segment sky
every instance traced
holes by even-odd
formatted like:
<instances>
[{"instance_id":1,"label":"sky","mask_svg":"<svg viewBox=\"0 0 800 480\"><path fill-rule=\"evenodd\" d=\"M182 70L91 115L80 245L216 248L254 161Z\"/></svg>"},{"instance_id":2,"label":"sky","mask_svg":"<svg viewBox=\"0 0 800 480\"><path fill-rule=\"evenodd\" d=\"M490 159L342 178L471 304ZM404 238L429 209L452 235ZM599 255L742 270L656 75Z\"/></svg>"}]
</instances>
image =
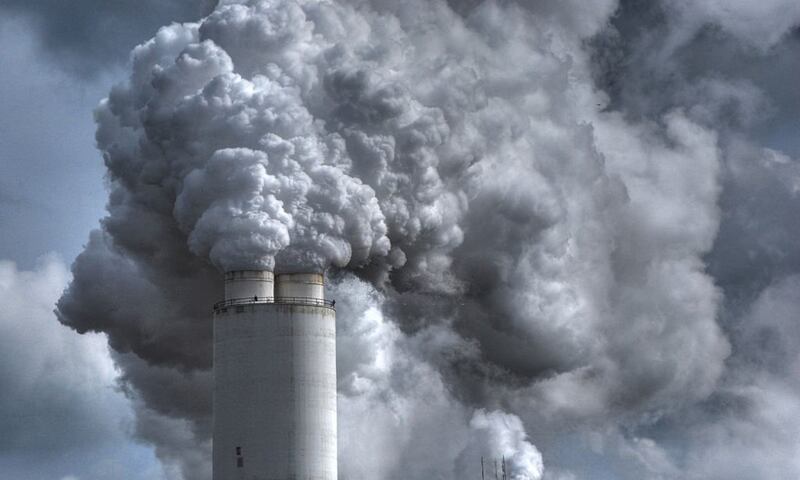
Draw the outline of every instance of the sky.
<instances>
[{"instance_id":1,"label":"sky","mask_svg":"<svg viewBox=\"0 0 800 480\"><path fill-rule=\"evenodd\" d=\"M326 270L329 297L337 300L340 475L342 479L479 479L479 457L508 459L512 480L629 479L794 479L800 477L800 246L800 134L800 4L791 0L626 0L576 1L387 0L57 1L0 0L0 166L0 425L0 477L70 480L118 479L210 480L211 319L206 301L221 296L221 271L240 268Z\"/></svg>"}]
</instances>

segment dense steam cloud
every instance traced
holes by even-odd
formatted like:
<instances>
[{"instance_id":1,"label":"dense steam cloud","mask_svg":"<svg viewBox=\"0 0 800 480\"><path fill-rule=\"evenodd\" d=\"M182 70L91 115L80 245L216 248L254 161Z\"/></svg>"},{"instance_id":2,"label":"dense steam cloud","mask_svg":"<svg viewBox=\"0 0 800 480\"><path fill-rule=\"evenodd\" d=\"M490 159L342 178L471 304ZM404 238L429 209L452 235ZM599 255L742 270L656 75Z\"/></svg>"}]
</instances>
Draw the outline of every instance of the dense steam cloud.
<instances>
[{"instance_id":1,"label":"dense steam cloud","mask_svg":"<svg viewBox=\"0 0 800 480\"><path fill-rule=\"evenodd\" d=\"M330 296L337 299L341 475L348 479L479 478L480 459L506 458L510 479L627 478L726 478L726 446L777 445L800 430L798 422L782 424L799 392L781 362L796 355L788 342L764 361L760 339L791 329L791 300L794 279L780 280L770 270L756 286L728 273L751 251L769 258L774 248L751 249L747 238L765 239L796 257L796 248L751 229L750 217L774 226L761 214L796 198L798 172L790 155L760 146L757 126L768 121L770 100L758 77L731 78L704 71L695 42L732 50L746 47L752 61L798 48L792 32L798 16L790 2L773 1L753 22L750 3L686 2L592 2L227 0L198 22L168 25L132 52L130 79L114 88L97 109L97 140L109 172L108 214L73 266L74 280L57 306L61 321L77 330L107 332L127 393L137 404L137 435L154 445L173 479L209 479L211 330L209 305L221 294L221 271L232 269L328 270ZM768 467L740 468L752 478L790 478L799 471L786 452ZM748 193L761 188L765 195L738 208Z\"/></svg>"}]
</instances>

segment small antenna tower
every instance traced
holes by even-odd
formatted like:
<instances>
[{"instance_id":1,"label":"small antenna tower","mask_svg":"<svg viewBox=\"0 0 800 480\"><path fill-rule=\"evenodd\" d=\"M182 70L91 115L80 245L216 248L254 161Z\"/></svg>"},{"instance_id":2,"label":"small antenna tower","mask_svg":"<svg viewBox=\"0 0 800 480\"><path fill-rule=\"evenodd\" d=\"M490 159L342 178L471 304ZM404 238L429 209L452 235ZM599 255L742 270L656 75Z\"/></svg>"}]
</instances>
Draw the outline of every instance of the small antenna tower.
<instances>
[{"instance_id":1,"label":"small antenna tower","mask_svg":"<svg viewBox=\"0 0 800 480\"><path fill-rule=\"evenodd\" d=\"M485 457L481 456L481 480L485 480L484 465L484 458Z\"/></svg>"}]
</instances>

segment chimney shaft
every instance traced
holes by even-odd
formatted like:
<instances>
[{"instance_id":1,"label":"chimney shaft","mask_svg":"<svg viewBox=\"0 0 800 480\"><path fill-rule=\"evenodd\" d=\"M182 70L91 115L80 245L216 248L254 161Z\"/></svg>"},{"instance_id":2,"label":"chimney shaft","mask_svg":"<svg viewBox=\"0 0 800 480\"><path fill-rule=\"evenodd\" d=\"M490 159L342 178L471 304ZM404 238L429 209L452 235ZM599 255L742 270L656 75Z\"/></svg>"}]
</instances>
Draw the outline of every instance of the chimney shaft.
<instances>
[{"instance_id":1,"label":"chimney shaft","mask_svg":"<svg viewBox=\"0 0 800 480\"><path fill-rule=\"evenodd\" d=\"M324 300L324 282L322 274L308 273L287 273L285 274L278 274L276 278L275 294L276 300L282 300L294 298L303 298Z\"/></svg>"},{"instance_id":2,"label":"chimney shaft","mask_svg":"<svg viewBox=\"0 0 800 480\"><path fill-rule=\"evenodd\" d=\"M273 273L269 271L259 270L238 270L225 273L225 300L240 299L251 299L255 297L271 300L274 295L274 282Z\"/></svg>"},{"instance_id":3,"label":"chimney shaft","mask_svg":"<svg viewBox=\"0 0 800 480\"><path fill-rule=\"evenodd\" d=\"M230 480L239 478L287 480L294 479L337 480L336 329L333 302L325 302L322 274L294 273L274 275L267 271L244 270L225 273L225 302L218 303L214 311L214 344L213 447L213 480Z\"/></svg>"}]
</instances>

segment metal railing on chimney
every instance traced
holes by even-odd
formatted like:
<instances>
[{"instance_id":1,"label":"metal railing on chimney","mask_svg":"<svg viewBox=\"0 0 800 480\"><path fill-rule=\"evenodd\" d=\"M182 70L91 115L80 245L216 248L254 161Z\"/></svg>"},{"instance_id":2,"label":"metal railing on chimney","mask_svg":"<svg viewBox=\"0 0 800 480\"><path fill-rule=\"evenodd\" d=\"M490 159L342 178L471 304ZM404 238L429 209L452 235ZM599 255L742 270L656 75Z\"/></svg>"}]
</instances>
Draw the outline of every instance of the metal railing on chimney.
<instances>
[{"instance_id":1,"label":"metal railing on chimney","mask_svg":"<svg viewBox=\"0 0 800 480\"><path fill-rule=\"evenodd\" d=\"M317 306L331 308L335 308L335 300L329 300L310 297L276 297L254 296L255 297L237 298L224 300L214 304L213 308L215 312L232 306L240 306L256 304L277 304L298 305Z\"/></svg>"}]
</instances>

